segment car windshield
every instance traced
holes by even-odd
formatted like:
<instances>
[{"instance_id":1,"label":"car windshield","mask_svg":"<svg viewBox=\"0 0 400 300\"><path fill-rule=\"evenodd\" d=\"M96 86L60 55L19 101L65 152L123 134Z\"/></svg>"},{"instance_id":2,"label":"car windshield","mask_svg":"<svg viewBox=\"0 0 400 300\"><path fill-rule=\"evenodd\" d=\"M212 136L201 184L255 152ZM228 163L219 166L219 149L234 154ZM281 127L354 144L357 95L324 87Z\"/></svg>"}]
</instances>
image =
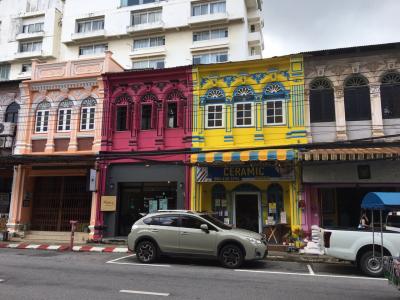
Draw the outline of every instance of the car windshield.
<instances>
[{"instance_id":1,"label":"car windshield","mask_svg":"<svg viewBox=\"0 0 400 300\"><path fill-rule=\"evenodd\" d=\"M205 219L214 225L222 229L228 230L232 229L232 227L227 225L216 218L209 214L205 214L200 216Z\"/></svg>"}]
</instances>

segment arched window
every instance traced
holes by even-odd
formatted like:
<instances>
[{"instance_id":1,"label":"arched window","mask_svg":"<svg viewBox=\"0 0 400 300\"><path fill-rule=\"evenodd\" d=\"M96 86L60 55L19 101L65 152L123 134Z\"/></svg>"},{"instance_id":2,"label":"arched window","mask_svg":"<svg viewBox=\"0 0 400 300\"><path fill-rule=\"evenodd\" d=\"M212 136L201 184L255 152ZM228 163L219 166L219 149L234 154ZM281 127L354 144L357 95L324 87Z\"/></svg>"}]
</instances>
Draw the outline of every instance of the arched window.
<instances>
[{"instance_id":1,"label":"arched window","mask_svg":"<svg viewBox=\"0 0 400 300\"><path fill-rule=\"evenodd\" d=\"M310 119L311 123L320 122L335 122L335 116L334 91L332 86L330 82L327 78L316 78L311 82L310 87L310 96L309 100L310 104Z\"/></svg>"},{"instance_id":2,"label":"arched window","mask_svg":"<svg viewBox=\"0 0 400 300\"><path fill-rule=\"evenodd\" d=\"M183 104L182 102L186 99L181 90L175 89L168 94L166 98L167 102L167 119L166 117L167 123L167 128L175 128L182 127L183 123L182 117L183 111Z\"/></svg>"},{"instance_id":3,"label":"arched window","mask_svg":"<svg viewBox=\"0 0 400 300\"><path fill-rule=\"evenodd\" d=\"M345 111L345 115L346 121L354 121L371 120L371 115L370 92L369 87L367 79L360 75L354 75L347 79L344 83L344 93Z\"/></svg>"},{"instance_id":4,"label":"arched window","mask_svg":"<svg viewBox=\"0 0 400 300\"><path fill-rule=\"evenodd\" d=\"M94 129L95 121L95 111L97 103L97 101L92 97L88 97L82 101L81 110L81 115L80 130L83 131L92 130Z\"/></svg>"},{"instance_id":5,"label":"arched window","mask_svg":"<svg viewBox=\"0 0 400 300\"><path fill-rule=\"evenodd\" d=\"M42 101L42 102L38 104L36 112L35 128L35 132L38 133L44 133L48 131L48 125L50 109L51 105L48 101Z\"/></svg>"},{"instance_id":6,"label":"arched window","mask_svg":"<svg viewBox=\"0 0 400 300\"><path fill-rule=\"evenodd\" d=\"M215 128L223 128L225 123L224 120L224 113L225 105L224 103L226 99L225 94L223 90L219 88L210 88L206 93L204 98L206 103L205 110L205 127L210 129Z\"/></svg>"},{"instance_id":7,"label":"arched window","mask_svg":"<svg viewBox=\"0 0 400 300\"><path fill-rule=\"evenodd\" d=\"M383 119L389 119L400 118L400 73L396 72L391 72L383 76L380 89L381 97L382 113Z\"/></svg>"},{"instance_id":8,"label":"arched window","mask_svg":"<svg viewBox=\"0 0 400 300\"><path fill-rule=\"evenodd\" d=\"M263 92L263 100L265 101L264 108L264 124L269 126L274 125L284 125L286 122L286 92L283 85L279 82L273 82L266 85Z\"/></svg>"},{"instance_id":9,"label":"arched window","mask_svg":"<svg viewBox=\"0 0 400 300\"><path fill-rule=\"evenodd\" d=\"M58 116L57 131L70 131L71 129L71 121L72 113L73 101L69 100L70 99L66 99L64 100L59 103Z\"/></svg>"},{"instance_id":10,"label":"arched window","mask_svg":"<svg viewBox=\"0 0 400 300\"><path fill-rule=\"evenodd\" d=\"M284 207L283 190L280 184L274 183L269 186L267 190L267 202L268 216L272 218L275 224L280 222L280 215L283 210L284 212Z\"/></svg>"},{"instance_id":11,"label":"arched window","mask_svg":"<svg viewBox=\"0 0 400 300\"><path fill-rule=\"evenodd\" d=\"M158 99L155 95L151 93L146 93L141 99L141 129L144 130L150 130L155 128L156 126L156 119L157 107Z\"/></svg>"},{"instance_id":12,"label":"arched window","mask_svg":"<svg viewBox=\"0 0 400 300\"><path fill-rule=\"evenodd\" d=\"M116 125L115 127L116 131L126 131L128 128L128 114L129 108L132 102L132 98L128 95L127 94L123 94L119 96L118 96L115 101L116 109L116 116L115 121L116 119Z\"/></svg>"},{"instance_id":13,"label":"arched window","mask_svg":"<svg viewBox=\"0 0 400 300\"><path fill-rule=\"evenodd\" d=\"M234 113L235 127L248 127L254 125L254 102L255 96L254 92L252 88L248 86L240 86L235 89L233 95L234 107L235 115Z\"/></svg>"},{"instance_id":14,"label":"arched window","mask_svg":"<svg viewBox=\"0 0 400 300\"><path fill-rule=\"evenodd\" d=\"M20 108L19 104L15 102L14 102L7 106L5 117L5 122L17 123L18 119L18 112Z\"/></svg>"}]
</instances>

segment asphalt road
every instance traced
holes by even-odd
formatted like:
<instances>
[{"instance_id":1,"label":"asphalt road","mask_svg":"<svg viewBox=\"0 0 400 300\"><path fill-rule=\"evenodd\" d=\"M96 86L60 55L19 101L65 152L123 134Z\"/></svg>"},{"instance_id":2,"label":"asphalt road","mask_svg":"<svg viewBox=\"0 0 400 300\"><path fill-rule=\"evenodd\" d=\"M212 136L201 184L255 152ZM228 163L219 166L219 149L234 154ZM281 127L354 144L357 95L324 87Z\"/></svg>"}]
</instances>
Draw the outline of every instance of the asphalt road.
<instances>
[{"instance_id":1,"label":"asphalt road","mask_svg":"<svg viewBox=\"0 0 400 300\"><path fill-rule=\"evenodd\" d=\"M400 299L400 292L389 286L386 280L366 278L350 265L313 264L290 262L266 261L249 263L239 270L230 270L222 268L216 262L185 259L164 259L154 265L143 265L138 263L135 257L124 254L80 253L2 249L0 253L0 300L47 299L52 300L65 299L94 300L109 299L212 299L302 299L306 300L317 299L380 299Z\"/></svg>"}]
</instances>

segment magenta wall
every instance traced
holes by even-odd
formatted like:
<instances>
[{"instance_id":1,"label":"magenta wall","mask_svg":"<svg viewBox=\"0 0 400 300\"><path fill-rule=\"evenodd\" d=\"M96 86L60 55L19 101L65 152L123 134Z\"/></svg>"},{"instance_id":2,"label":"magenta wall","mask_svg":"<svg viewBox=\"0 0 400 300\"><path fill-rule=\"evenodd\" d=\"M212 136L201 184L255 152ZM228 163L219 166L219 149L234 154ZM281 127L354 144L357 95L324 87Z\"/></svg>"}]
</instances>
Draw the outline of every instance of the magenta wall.
<instances>
[{"instance_id":1,"label":"magenta wall","mask_svg":"<svg viewBox=\"0 0 400 300\"><path fill-rule=\"evenodd\" d=\"M101 152L136 151L152 151L186 149L191 147L191 127L192 120L191 116L192 100L192 67L179 67L167 69L142 71L134 71L119 73L107 74L103 76L105 87L105 100L104 105ZM128 120L127 125L128 131L116 131L116 111L118 106L126 106L128 111ZM178 112L178 128L167 128L167 105L171 102L177 103ZM152 107L152 120L153 128L149 130L141 130L141 110L144 104ZM160 160L170 160L166 156Z\"/></svg>"}]
</instances>

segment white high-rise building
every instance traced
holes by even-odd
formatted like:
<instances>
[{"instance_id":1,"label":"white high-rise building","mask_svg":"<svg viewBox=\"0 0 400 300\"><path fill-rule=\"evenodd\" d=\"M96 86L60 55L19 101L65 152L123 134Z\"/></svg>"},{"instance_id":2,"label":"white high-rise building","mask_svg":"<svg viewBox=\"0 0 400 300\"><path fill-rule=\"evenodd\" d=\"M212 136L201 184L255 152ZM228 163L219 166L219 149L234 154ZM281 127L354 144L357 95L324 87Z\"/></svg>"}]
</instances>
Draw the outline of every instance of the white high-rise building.
<instances>
[{"instance_id":1,"label":"white high-rise building","mask_svg":"<svg viewBox=\"0 0 400 300\"><path fill-rule=\"evenodd\" d=\"M60 0L1 0L0 5L0 81L14 80L30 78L31 60L36 59L43 61L53 61L58 60L60 53L61 21L64 1Z\"/></svg>"},{"instance_id":2,"label":"white high-rise building","mask_svg":"<svg viewBox=\"0 0 400 300\"><path fill-rule=\"evenodd\" d=\"M66 60L102 55L105 49L111 50L114 54L114 58L125 68L156 68L171 67L196 63L208 63L228 61L235 61L260 58L263 50L261 0L119 0L98 0L94 1L66 0L64 10L62 30L62 41L61 57Z\"/></svg>"},{"instance_id":3,"label":"white high-rise building","mask_svg":"<svg viewBox=\"0 0 400 300\"><path fill-rule=\"evenodd\" d=\"M263 21L261 12L262 0L85 0L0 0L0 81L30 79L31 62L33 58L43 62L53 62L103 56L105 50L112 50L114 57L124 68L156 68L171 67L196 63L207 63L243 60L261 58L263 47L262 27Z\"/></svg>"}]
</instances>

